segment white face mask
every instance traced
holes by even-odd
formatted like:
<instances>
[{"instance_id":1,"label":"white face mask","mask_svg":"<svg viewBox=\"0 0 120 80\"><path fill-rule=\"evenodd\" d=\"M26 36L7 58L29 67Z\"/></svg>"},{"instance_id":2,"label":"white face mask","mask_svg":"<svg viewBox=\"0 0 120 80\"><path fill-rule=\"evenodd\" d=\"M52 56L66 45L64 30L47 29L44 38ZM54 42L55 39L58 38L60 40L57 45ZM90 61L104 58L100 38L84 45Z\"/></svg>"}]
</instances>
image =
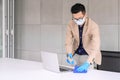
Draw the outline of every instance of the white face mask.
<instances>
[{"instance_id":1,"label":"white face mask","mask_svg":"<svg viewBox=\"0 0 120 80\"><path fill-rule=\"evenodd\" d=\"M81 19L78 20L74 19L74 20L77 25L83 25L85 21L85 18Z\"/></svg>"}]
</instances>

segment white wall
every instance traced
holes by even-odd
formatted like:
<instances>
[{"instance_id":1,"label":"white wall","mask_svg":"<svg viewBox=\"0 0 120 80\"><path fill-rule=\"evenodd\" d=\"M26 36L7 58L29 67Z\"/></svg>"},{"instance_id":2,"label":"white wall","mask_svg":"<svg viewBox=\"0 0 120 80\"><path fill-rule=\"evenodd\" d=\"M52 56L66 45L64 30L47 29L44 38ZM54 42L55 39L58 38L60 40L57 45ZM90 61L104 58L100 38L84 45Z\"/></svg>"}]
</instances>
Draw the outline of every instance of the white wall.
<instances>
[{"instance_id":1,"label":"white wall","mask_svg":"<svg viewBox=\"0 0 120 80\"><path fill-rule=\"evenodd\" d=\"M2 57L2 0L0 0L0 57Z\"/></svg>"},{"instance_id":2,"label":"white wall","mask_svg":"<svg viewBox=\"0 0 120 80\"><path fill-rule=\"evenodd\" d=\"M118 1L120 0L93 0L89 1L89 13L90 17L98 23L100 27L101 37L101 49L104 50L114 51L118 51L118 26L119 28L118 23L118 16L120 16L118 12L118 7L119 9L118 5Z\"/></svg>"},{"instance_id":3,"label":"white wall","mask_svg":"<svg viewBox=\"0 0 120 80\"><path fill-rule=\"evenodd\" d=\"M118 24L119 22L118 29L118 34L119 40L118 38L119 42L118 41L119 45L118 47L120 52L120 15L119 15L118 19L119 17L118 22L119 20ZM119 6L118 4L119 10L118 8L119 12L118 13L120 14L120 1L118 0L118 2Z\"/></svg>"},{"instance_id":4,"label":"white wall","mask_svg":"<svg viewBox=\"0 0 120 80\"><path fill-rule=\"evenodd\" d=\"M41 46L40 48L41 44L40 46L41 38L41 31L40 16L41 12L40 11L40 0L15 0L15 57L17 58L24 59L33 60L40 61L40 52Z\"/></svg>"},{"instance_id":5,"label":"white wall","mask_svg":"<svg viewBox=\"0 0 120 80\"><path fill-rule=\"evenodd\" d=\"M65 46L64 48L65 36L66 26L71 18L71 15L70 10L71 6L77 2L83 3L86 7L87 11L87 13L92 19L98 23L100 27L101 37L101 50L117 51L119 50L120 52L120 28L119 24L120 20L120 14L119 16L120 10L118 3L119 0L110 0L112 1L106 0L15 0L15 56L16 58L25 59L31 60L40 61L40 52L41 50L59 53L65 53ZM61 59L64 57L60 57ZM63 63L64 61L60 62ZM109 5L108 3L109 1Z\"/></svg>"}]
</instances>

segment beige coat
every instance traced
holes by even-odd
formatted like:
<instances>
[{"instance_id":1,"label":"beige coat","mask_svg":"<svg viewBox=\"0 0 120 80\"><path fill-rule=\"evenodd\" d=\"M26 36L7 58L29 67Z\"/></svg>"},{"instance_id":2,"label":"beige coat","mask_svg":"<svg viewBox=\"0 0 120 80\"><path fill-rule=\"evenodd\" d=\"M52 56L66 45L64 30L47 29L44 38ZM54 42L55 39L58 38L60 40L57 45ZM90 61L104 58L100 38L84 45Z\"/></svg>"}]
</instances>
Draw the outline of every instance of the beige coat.
<instances>
[{"instance_id":1,"label":"beige coat","mask_svg":"<svg viewBox=\"0 0 120 80\"><path fill-rule=\"evenodd\" d=\"M84 25L82 37L83 45L84 49L85 49L89 56L87 61L91 63L95 62L95 63L100 65L101 63L101 59L100 44L100 39L99 28L97 24L89 18L87 16L86 18L85 25ZM75 50L78 48L80 40L79 37L79 32L78 25L72 20L71 20L67 27L66 36L66 40L65 45L67 53L73 53L74 55Z\"/></svg>"}]
</instances>

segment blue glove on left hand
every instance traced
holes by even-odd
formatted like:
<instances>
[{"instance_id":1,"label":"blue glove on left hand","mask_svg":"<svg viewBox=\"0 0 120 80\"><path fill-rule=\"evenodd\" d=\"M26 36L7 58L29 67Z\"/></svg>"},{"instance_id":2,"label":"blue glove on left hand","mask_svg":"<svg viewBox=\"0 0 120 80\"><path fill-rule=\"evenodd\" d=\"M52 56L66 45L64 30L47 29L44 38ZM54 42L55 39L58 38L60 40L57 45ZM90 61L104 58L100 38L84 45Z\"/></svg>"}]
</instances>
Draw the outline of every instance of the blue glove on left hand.
<instances>
[{"instance_id":1,"label":"blue glove on left hand","mask_svg":"<svg viewBox=\"0 0 120 80\"><path fill-rule=\"evenodd\" d=\"M85 62L83 65L79 66L76 67L75 65L75 69L72 71L75 73L80 73L78 72L83 73L87 72L88 69L90 65L88 62Z\"/></svg>"},{"instance_id":2,"label":"blue glove on left hand","mask_svg":"<svg viewBox=\"0 0 120 80\"><path fill-rule=\"evenodd\" d=\"M67 58L66 60L68 64L74 65L75 63L75 61L74 61L72 53L68 53Z\"/></svg>"}]
</instances>

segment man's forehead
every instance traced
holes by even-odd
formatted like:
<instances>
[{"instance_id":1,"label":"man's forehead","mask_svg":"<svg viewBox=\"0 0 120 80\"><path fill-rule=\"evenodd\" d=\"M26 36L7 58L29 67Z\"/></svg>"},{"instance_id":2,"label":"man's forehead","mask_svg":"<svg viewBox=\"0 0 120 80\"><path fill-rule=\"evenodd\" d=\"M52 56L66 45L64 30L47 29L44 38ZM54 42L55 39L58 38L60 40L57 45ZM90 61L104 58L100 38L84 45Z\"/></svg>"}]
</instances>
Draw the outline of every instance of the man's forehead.
<instances>
[{"instance_id":1,"label":"man's forehead","mask_svg":"<svg viewBox=\"0 0 120 80\"><path fill-rule=\"evenodd\" d=\"M73 18L78 19L83 18L85 14L81 13L83 12L79 12L75 14L72 14Z\"/></svg>"}]
</instances>

